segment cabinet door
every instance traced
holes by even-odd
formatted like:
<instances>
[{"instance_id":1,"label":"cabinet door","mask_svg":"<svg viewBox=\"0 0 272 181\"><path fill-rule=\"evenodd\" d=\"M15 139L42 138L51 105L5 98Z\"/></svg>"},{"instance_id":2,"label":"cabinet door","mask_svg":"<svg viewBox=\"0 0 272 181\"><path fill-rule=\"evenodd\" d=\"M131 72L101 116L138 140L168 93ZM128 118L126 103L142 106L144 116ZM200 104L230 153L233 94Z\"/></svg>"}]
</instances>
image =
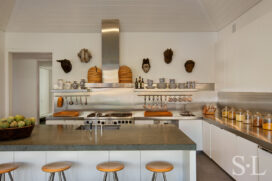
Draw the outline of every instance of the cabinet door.
<instances>
[{"instance_id":1,"label":"cabinet door","mask_svg":"<svg viewBox=\"0 0 272 181\"><path fill-rule=\"evenodd\" d=\"M256 160L258 153L258 145L252 142L238 136L237 137L237 149L235 163L238 163L239 165L238 167L237 164L234 164L233 167L233 171L236 173L234 177L237 181L258 181L258 176L256 175L254 175L254 173L258 173L258 163ZM246 169L245 170L245 173L241 175L237 175L238 172L238 174L242 173L242 168Z\"/></svg>"},{"instance_id":2,"label":"cabinet door","mask_svg":"<svg viewBox=\"0 0 272 181\"><path fill-rule=\"evenodd\" d=\"M210 145L211 147L211 141L210 124L204 121L202 123L202 137L203 149L204 153L210 157L211 157L211 150Z\"/></svg>"},{"instance_id":3,"label":"cabinet door","mask_svg":"<svg viewBox=\"0 0 272 181\"><path fill-rule=\"evenodd\" d=\"M271 181L272 175L272 153L266 151L262 149L258 149L259 159L259 172L260 176L259 177L259 181ZM266 173L264 174L261 173Z\"/></svg>"},{"instance_id":4,"label":"cabinet door","mask_svg":"<svg viewBox=\"0 0 272 181\"><path fill-rule=\"evenodd\" d=\"M211 157L217 164L221 166L222 165L221 162L222 164L220 153L221 155L221 149L222 151L221 146L222 148L221 143L222 143L221 134L221 129L213 125L210 125L211 129Z\"/></svg>"},{"instance_id":5,"label":"cabinet door","mask_svg":"<svg viewBox=\"0 0 272 181\"><path fill-rule=\"evenodd\" d=\"M223 129L221 129L221 145L220 154L221 166L227 173L233 177L235 176L232 173L233 168L234 166L232 161L234 157L236 154L236 135L233 134Z\"/></svg>"},{"instance_id":6,"label":"cabinet door","mask_svg":"<svg viewBox=\"0 0 272 181\"><path fill-rule=\"evenodd\" d=\"M197 150L203 150L202 145L202 120L180 120L179 123L179 129L181 130L197 144Z\"/></svg>"}]
</instances>

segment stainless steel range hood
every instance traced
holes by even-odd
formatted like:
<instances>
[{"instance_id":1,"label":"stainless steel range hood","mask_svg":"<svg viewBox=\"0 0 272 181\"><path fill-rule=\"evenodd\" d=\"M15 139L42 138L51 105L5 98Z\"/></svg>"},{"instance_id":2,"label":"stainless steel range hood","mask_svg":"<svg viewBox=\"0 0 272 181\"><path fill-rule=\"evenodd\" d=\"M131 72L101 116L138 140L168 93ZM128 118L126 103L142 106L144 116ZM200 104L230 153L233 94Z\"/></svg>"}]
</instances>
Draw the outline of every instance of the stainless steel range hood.
<instances>
[{"instance_id":1,"label":"stainless steel range hood","mask_svg":"<svg viewBox=\"0 0 272 181\"><path fill-rule=\"evenodd\" d=\"M107 20L102 20L101 26L102 46L102 63L103 79L103 83L86 83L86 87L89 88L134 88L133 84L125 83L119 83L118 77L119 63L119 47L120 27L120 23L118 19L105 19Z\"/></svg>"},{"instance_id":2,"label":"stainless steel range hood","mask_svg":"<svg viewBox=\"0 0 272 181\"><path fill-rule=\"evenodd\" d=\"M113 20L102 20L102 31L101 29L102 37L102 69L104 70L108 70L119 69L119 41L120 25L119 20L115 19L111 19Z\"/></svg>"}]
</instances>

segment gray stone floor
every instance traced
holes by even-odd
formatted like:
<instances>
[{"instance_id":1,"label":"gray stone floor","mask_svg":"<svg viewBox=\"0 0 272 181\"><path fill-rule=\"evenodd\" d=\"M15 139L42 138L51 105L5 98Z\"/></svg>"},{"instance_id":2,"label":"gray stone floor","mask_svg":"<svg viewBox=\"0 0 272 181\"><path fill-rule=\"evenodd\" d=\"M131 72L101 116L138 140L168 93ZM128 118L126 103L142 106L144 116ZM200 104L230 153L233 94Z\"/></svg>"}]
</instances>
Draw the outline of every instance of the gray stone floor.
<instances>
[{"instance_id":1,"label":"gray stone floor","mask_svg":"<svg viewBox=\"0 0 272 181\"><path fill-rule=\"evenodd\" d=\"M202 152L198 152L197 155L197 181L235 181L227 174L217 165L211 160Z\"/></svg>"}]
</instances>

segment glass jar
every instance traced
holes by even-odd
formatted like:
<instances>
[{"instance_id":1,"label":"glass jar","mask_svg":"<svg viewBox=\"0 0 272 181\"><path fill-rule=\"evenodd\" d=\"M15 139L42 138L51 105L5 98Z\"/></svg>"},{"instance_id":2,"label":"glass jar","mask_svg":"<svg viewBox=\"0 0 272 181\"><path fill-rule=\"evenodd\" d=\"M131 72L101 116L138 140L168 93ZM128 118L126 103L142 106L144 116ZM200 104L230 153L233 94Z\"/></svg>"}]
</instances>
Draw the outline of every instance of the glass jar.
<instances>
[{"instance_id":1,"label":"glass jar","mask_svg":"<svg viewBox=\"0 0 272 181\"><path fill-rule=\"evenodd\" d=\"M253 120L251 119L253 119L252 114L249 110L247 110L244 112L244 116L245 118L243 122L243 123L248 124L252 124Z\"/></svg>"},{"instance_id":2,"label":"glass jar","mask_svg":"<svg viewBox=\"0 0 272 181\"><path fill-rule=\"evenodd\" d=\"M222 111L222 116L223 118L227 118L228 116L228 112L229 108L227 106L223 108Z\"/></svg>"},{"instance_id":3,"label":"glass jar","mask_svg":"<svg viewBox=\"0 0 272 181\"><path fill-rule=\"evenodd\" d=\"M243 111L244 110L240 109L236 112L236 121L243 122L245 120L245 116Z\"/></svg>"},{"instance_id":4,"label":"glass jar","mask_svg":"<svg viewBox=\"0 0 272 181\"><path fill-rule=\"evenodd\" d=\"M236 119L235 118L236 113L234 108L231 108L228 112L228 119L232 120Z\"/></svg>"},{"instance_id":5,"label":"glass jar","mask_svg":"<svg viewBox=\"0 0 272 181\"><path fill-rule=\"evenodd\" d=\"M263 122L263 118L261 113L257 112L254 114L253 121L253 126L256 127L262 127Z\"/></svg>"},{"instance_id":6,"label":"glass jar","mask_svg":"<svg viewBox=\"0 0 272 181\"><path fill-rule=\"evenodd\" d=\"M272 131L272 115L271 114L267 114L264 119L263 122L263 129Z\"/></svg>"}]
</instances>

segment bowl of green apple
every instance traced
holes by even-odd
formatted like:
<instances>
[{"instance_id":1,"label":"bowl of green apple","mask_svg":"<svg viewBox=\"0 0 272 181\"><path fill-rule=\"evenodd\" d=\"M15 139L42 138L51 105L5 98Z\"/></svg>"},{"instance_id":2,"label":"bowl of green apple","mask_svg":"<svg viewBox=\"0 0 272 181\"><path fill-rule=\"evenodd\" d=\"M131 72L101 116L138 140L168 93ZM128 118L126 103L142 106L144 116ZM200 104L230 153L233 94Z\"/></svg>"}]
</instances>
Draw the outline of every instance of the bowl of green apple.
<instances>
[{"instance_id":1,"label":"bowl of green apple","mask_svg":"<svg viewBox=\"0 0 272 181\"><path fill-rule=\"evenodd\" d=\"M18 115L14 116L10 116L6 118L2 118L0 121L0 141L11 140L19 139L24 138L30 137L32 132L35 125L36 119L33 117L29 118L25 118L25 117L21 115Z\"/></svg>"}]
</instances>

